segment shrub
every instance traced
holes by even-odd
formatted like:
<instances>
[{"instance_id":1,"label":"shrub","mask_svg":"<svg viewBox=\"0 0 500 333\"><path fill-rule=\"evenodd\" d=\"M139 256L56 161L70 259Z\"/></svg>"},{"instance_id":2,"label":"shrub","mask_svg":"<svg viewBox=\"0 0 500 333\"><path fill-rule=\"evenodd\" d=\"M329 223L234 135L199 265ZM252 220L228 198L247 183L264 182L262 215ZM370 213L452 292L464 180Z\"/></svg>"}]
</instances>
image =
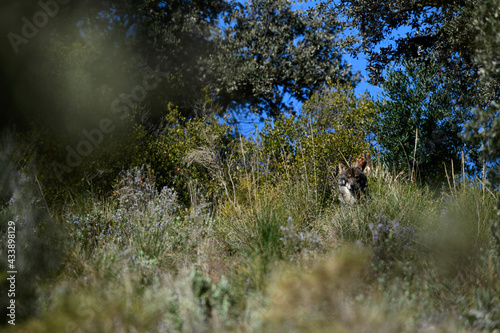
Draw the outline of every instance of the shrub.
<instances>
[{"instance_id":1,"label":"shrub","mask_svg":"<svg viewBox=\"0 0 500 333\"><path fill-rule=\"evenodd\" d=\"M284 178L287 182L293 183L300 179L305 179L310 193L315 193L315 198L324 203L332 196L332 184L337 173L337 166L340 161L347 163L362 155L370 146L368 139L369 133L369 128L374 116L374 106L367 96L356 98L351 86L338 84L313 95L302 107L302 116L279 117L272 122L268 120L258 134L257 140L267 160L262 162L266 167L266 171L274 175L275 182L282 183Z\"/></svg>"},{"instance_id":2,"label":"shrub","mask_svg":"<svg viewBox=\"0 0 500 333\"><path fill-rule=\"evenodd\" d=\"M376 106L377 112L376 120L373 124L379 142L384 152L383 156L386 163L399 172L403 170L411 174L418 175L421 180L428 183L439 184L446 167L450 168L450 164L460 165L460 153L465 152L472 165L479 165L477 153L479 145L467 145L462 135L464 124L471 119L473 106L463 98L463 91L458 89L454 79L443 74L442 68L435 64L422 64L409 62L402 64L402 69L388 70L386 79L383 85L385 96Z\"/></svg>"},{"instance_id":3,"label":"shrub","mask_svg":"<svg viewBox=\"0 0 500 333\"><path fill-rule=\"evenodd\" d=\"M369 257L366 252L354 247L346 247L336 253L330 254L326 259L318 260L310 269L294 268L277 269L272 276L268 292L270 304L268 310L262 313L262 331L287 332L403 332L407 326L406 319L407 310L400 308L392 312L388 311L390 302L376 296L372 298L365 297L364 279L369 269ZM390 313L390 320L386 317Z\"/></svg>"},{"instance_id":4,"label":"shrub","mask_svg":"<svg viewBox=\"0 0 500 333\"><path fill-rule=\"evenodd\" d=\"M396 220L391 220L385 216L383 212L374 216L378 219L374 223L370 223L369 227L372 237L370 243L373 253L374 259L373 266L376 271L387 271L392 269L397 261L403 259L404 253L407 250L413 245L415 234L414 230L411 225L405 226L401 225L400 221Z\"/></svg>"},{"instance_id":5,"label":"shrub","mask_svg":"<svg viewBox=\"0 0 500 333\"><path fill-rule=\"evenodd\" d=\"M120 267L128 267L123 256L110 267L113 272L106 279L99 278L98 271L91 272L86 276L77 280L64 280L46 296L43 312L40 317L15 327L17 332L65 332L86 331L113 332L122 331L159 332L208 332L222 331L231 326L230 318L234 317L233 311L234 299L227 280L223 279L216 284L194 269L182 269L179 274L160 273L149 286L142 286L137 272L133 270L116 270Z\"/></svg>"},{"instance_id":6,"label":"shrub","mask_svg":"<svg viewBox=\"0 0 500 333\"><path fill-rule=\"evenodd\" d=\"M188 119L181 117L174 107L165 118L165 122L162 126L162 131L156 136L146 148L151 167L156 179L157 186L162 187L167 186L175 190L179 197L180 202L185 205L194 204L204 201L215 203L221 199L224 192L222 190L224 163L233 143L233 128L220 122L215 116Z\"/></svg>"},{"instance_id":7,"label":"shrub","mask_svg":"<svg viewBox=\"0 0 500 333\"><path fill-rule=\"evenodd\" d=\"M26 144L31 156L39 156L36 162L36 174L48 205L60 212L65 203L83 196L87 196L89 192L101 197L108 197L112 191L114 183L123 166L131 167L143 165L147 160L144 149L151 138L149 133L142 124L128 124L125 128L114 131L112 135L104 137L102 142L94 147L87 156L81 156L81 161L78 165L70 167L67 163L68 147L74 149L81 140L87 140L85 136L75 137L67 137L44 132L40 133L23 133L22 142Z\"/></svg>"},{"instance_id":8,"label":"shrub","mask_svg":"<svg viewBox=\"0 0 500 333\"><path fill-rule=\"evenodd\" d=\"M281 240L285 248L292 255L304 252L307 254L309 251L313 251L321 249L321 240L319 236L317 231L300 231L294 224L293 218L289 216L286 222L286 225L280 227L282 234Z\"/></svg>"},{"instance_id":9,"label":"shrub","mask_svg":"<svg viewBox=\"0 0 500 333\"><path fill-rule=\"evenodd\" d=\"M189 230L185 225L184 221L178 213L179 208L176 195L172 189L165 187L158 193L155 187L151 172L143 166L130 169L122 173L115 187L114 197L112 201L101 203L94 203L92 211L84 216L74 215L69 216L67 220L73 225L73 235L84 250L92 254L107 243L114 244L127 248L131 248L133 252L147 260L151 259L160 260L165 259L167 254L188 247L191 243L187 242Z\"/></svg>"}]
</instances>

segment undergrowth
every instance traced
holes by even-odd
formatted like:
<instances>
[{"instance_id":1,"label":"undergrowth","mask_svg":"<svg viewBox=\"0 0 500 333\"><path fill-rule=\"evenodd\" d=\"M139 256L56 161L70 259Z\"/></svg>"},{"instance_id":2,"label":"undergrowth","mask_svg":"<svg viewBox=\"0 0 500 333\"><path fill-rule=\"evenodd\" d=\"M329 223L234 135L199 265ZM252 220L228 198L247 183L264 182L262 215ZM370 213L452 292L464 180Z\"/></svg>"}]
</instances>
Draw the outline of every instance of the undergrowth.
<instances>
[{"instance_id":1,"label":"undergrowth","mask_svg":"<svg viewBox=\"0 0 500 333\"><path fill-rule=\"evenodd\" d=\"M157 172L147 165L124 169L116 178L112 192L105 196L77 196L59 211L50 210L32 181L24 173L12 171L8 204L1 210L4 220L15 220L21 245L18 257L25 277L18 300L21 316L15 326L6 327L9 332L321 332L488 332L500 329L500 263L495 219L498 194L479 181L465 177L444 178L442 187L438 190L415 184L413 177L392 173L377 163L369 176L369 195L353 205L341 204L337 198L336 173L331 166L339 158L319 154L312 137L319 134L311 130L305 138L285 141L275 131L286 130L291 138L305 125L292 119L283 119L262 139L235 138L219 155L210 153L221 144L213 133L213 146L197 147L183 159L177 154L175 162L184 163L191 171L178 174L190 181L191 186L159 186L168 182L164 173L157 182ZM2 250L5 254L8 242L4 226L2 232ZM210 197L202 192L210 187Z\"/></svg>"},{"instance_id":2,"label":"undergrowth","mask_svg":"<svg viewBox=\"0 0 500 333\"><path fill-rule=\"evenodd\" d=\"M303 183L297 182L286 188L275 187L259 188L251 201L229 203L213 214L202 207L194 211L184 211L179 206L174 192L167 188L157 191L148 168L135 168L123 173L113 195L105 201L90 200L79 213L67 215L68 232L74 244L56 281L39 288L39 315L9 331L36 332L140 331L144 332L241 331L316 332L327 331L414 332L432 330L441 332L468 331L490 331L499 328L500 268L487 222L494 217L495 195L484 189L478 181L462 180L439 197L385 172L371 177L371 198L356 205L343 206L334 200L321 209L305 215L295 208L305 206L308 197L293 195L302 191Z\"/></svg>"}]
</instances>

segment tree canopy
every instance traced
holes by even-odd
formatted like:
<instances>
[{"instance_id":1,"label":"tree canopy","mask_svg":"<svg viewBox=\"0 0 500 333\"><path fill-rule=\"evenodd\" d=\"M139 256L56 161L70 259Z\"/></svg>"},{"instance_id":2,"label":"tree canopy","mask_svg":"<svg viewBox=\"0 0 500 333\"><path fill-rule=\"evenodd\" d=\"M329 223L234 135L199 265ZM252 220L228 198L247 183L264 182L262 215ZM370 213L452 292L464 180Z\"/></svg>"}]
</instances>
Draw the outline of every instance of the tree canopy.
<instances>
[{"instance_id":1,"label":"tree canopy","mask_svg":"<svg viewBox=\"0 0 500 333\"><path fill-rule=\"evenodd\" d=\"M459 1L451 0L438 0L434 1L424 0L384 1L362 0L341 0L339 6L354 28L359 29L361 50L367 54L369 62L368 68L372 82L377 83L382 79L382 72L389 64L400 63L404 60L416 60L428 63L438 63L458 77L466 73L475 74L476 68L474 58L474 29L472 23L474 14L473 10L478 1L474 0ZM398 34L398 29L405 29L405 35Z\"/></svg>"},{"instance_id":2,"label":"tree canopy","mask_svg":"<svg viewBox=\"0 0 500 333\"><path fill-rule=\"evenodd\" d=\"M292 106L285 101L286 94L302 102L311 97L314 92L326 87L328 82L339 82L353 84L359 79L351 72L350 65L343 61L341 51L347 42L340 36L344 31L345 24L338 19L334 7L325 2L319 2L317 6L302 10L294 9L290 1L282 0L273 1L255 0L243 4L237 3L225 17L227 23L221 43L221 51L210 60L211 68L217 69L217 79L212 85L214 90L218 92L217 100L224 105L230 106L234 103L243 106L250 106L255 112L260 113L265 109L271 116L276 116L284 110L290 110Z\"/></svg>"},{"instance_id":3,"label":"tree canopy","mask_svg":"<svg viewBox=\"0 0 500 333\"><path fill-rule=\"evenodd\" d=\"M211 1L179 0L169 1L125 0L86 1L59 5L46 25L37 29L38 35L31 39L24 36L24 21L8 20L1 29L17 36L3 42L1 70L3 74L0 84L9 88L1 92L2 97L18 116L5 117L3 124L16 123L20 125L42 123L47 119L58 128L65 127L64 119L94 115L98 119L110 112L111 105L118 97L132 113L148 114L149 119L154 121L161 118L169 104L177 106L183 115L188 117L197 116L206 103L211 105L211 111L222 115L232 111L266 113L275 116L291 109L285 98L291 97L303 101L332 80L353 84L358 80L341 56L344 42L340 37L344 24L338 20L334 8L326 2L320 2L315 6L301 10L285 0L262 1L256 0L243 4L221 0ZM155 91L130 103L131 90L142 83L145 73L153 69L161 73L162 81ZM10 0L2 3L2 12L14 12L13 17L24 17L28 21L45 9L35 4ZM80 101L71 105L60 103L65 100ZM29 95L31 99L24 99L19 95ZM81 119L75 123L89 123Z\"/></svg>"},{"instance_id":4,"label":"tree canopy","mask_svg":"<svg viewBox=\"0 0 500 333\"><path fill-rule=\"evenodd\" d=\"M463 137L464 126L472 117L472 107L464 105L458 101L462 91L454 89L453 79L449 77L437 66L413 63L405 63L403 69L389 70L382 85L384 89L384 98L377 103L378 118L373 129L384 152L383 156L386 163L397 170L410 170L419 175L419 179L426 181L433 181L441 178L445 171L446 164L451 171L450 161L456 166L461 164L462 152L467 160L469 166L478 166L477 146L469 145Z\"/></svg>"},{"instance_id":5,"label":"tree canopy","mask_svg":"<svg viewBox=\"0 0 500 333\"><path fill-rule=\"evenodd\" d=\"M476 58L479 68L481 84L481 91L487 103L481 108L477 109L473 121L468 124L468 138L470 142L481 145L481 153L484 160L488 167L489 177L496 185L500 184L500 171L498 167L500 160L500 120L499 118L500 112L500 22L498 19L500 15L500 1L496 0L486 0L477 5L475 12L475 17L472 23L475 28L475 38L474 42L476 53ZM500 222L497 221L497 229L500 235Z\"/></svg>"},{"instance_id":6,"label":"tree canopy","mask_svg":"<svg viewBox=\"0 0 500 333\"><path fill-rule=\"evenodd\" d=\"M440 119L446 123L460 122L453 133L447 133L448 138L457 138L460 132L468 137L466 141L458 140L456 144L466 143L469 148L473 150L482 144L483 159L488 159L493 167L498 159L496 144L498 109L497 102L500 98L500 81L498 77L498 3L494 1L467 0L463 1L447 0L430 1L426 0L410 0L386 2L367 0L341 0L338 7L353 28L359 30L359 39L354 51L366 53L368 60L368 70L371 82L382 85L390 99L385 105L384 115L395 118L403 110L394 106L395 91L400 96L405 95L407 101L424 97L433 99L433 92L439 91L443 103L438 109L430 110L429 116L434 117L440 114L440 110L453 107L466 110L469 115L474 115L475 120L471 122L471 116L456 119L450 115ZM431 78L422 75L410 85L403 82L412 78L411 71L404 78L397 74L397 80L401 80L402 86L394 85L395 73L391 70L392 66L400 67L412 62L418 68L433 68L438 76L430 75L435 78L443 77L447 79L423 94L417 85L426 86ZM420 112L415 104L409 113L414 116ZM464 134L462 130L466 124L469 129ZM414 90L402 92L412 86ZM384 78L393 82L383 83ZM397 134L393 133L393 139L397 140ZM484 155L488 149L490 157ZM397 149L390 143L391 149ZM384 71L392 74L384 75Z\"/></svg>"}]
</instances>

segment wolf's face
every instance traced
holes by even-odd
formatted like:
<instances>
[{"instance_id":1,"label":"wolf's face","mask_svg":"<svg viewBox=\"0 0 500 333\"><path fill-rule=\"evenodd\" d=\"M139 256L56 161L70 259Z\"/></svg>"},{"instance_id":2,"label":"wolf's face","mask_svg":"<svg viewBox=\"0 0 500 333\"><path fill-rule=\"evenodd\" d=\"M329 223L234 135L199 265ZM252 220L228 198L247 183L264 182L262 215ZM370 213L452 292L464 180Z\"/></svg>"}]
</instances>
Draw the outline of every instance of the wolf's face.
<instances>
[{"instance_id":1,"label":"wolf's face","mask_svg":"<svg viewBox=\"0 0 500 333\"><path fill-rule=\"evenodd\" d=\"M338 182L340 195L340 199L342 202L353 203L357 201L362 195L366 194L368 183L367 178L364 172L367 162L365 161L361 163L356 162L350 166L352 167L346 168L341 162L339 165L339 175Z\"/></svg>"}]
</instances>

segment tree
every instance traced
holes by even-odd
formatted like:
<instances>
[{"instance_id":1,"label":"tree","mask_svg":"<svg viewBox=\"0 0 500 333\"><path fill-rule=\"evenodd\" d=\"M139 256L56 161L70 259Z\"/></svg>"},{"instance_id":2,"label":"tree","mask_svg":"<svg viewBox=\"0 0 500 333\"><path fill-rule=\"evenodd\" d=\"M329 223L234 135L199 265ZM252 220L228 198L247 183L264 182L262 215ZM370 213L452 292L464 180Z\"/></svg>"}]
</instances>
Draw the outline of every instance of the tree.
<instances>
[{"instance_id":1,"label":"tree","mask_svg":"<svg viewBox=\"0 0 500 333\"><path fill-rule=\"evenodd\" d=\"M286 95L305 100L330 79L352 84L356 81L348 65L341 61L339 33L344 25L337 22L334 10L325 3L304 11L293 8L290 1L281 0L265 1L256 0L245 4L230 4L225 0L204 1L198 0L153 1L149 0L85 0L58 6L57 12L29 43L20 45L17 55L10 45L0 48L0 73L1 99L10 111L0 126L23 128L22 138L32 138L31 152L48 165L45 180L62 179L51 171L55 161L66 177L81 180L90 173L94 183L102 180L103 169L109 179L120 166L107 156L121 155L120 161L132 160L134 156L123 156L140 150L123 148L123 154L105 153L112 142L125 143L127 138L134 138L135 129L142 124L154 136L154 126L164 119L169 107L175 107L185 121L203 115L196 111L199 104L214 105L213 110L221 115L236 110L265 112L275 116L288 110L290 105L284 102ZM19 22L0 22L6 36L10 29L21 34L23 25L20 17L32 18L34 13L43 13L43 8L34 2L7 0L0 5L2 13L11 13ZM92 147L87 144L89 133L95 133L102 120L112 119L112 133L94 137ZM145 89L144 78L148 67L161 72L154 89ZM67 167L69 157L76 148L81 147L81 164L75 169ZM225 19L224 34L221 27L221 19ZM131 121L122 123L122 118Z\"/></svg>"},{"instance_id":2,"label":"tree","mask_svg":"<svg viewBox=\"0 0 500 333\"><path fill-rule=\"evenodd\" d=\"M193 116L195 104L207 94L219 107L219 113L238 110L251 111L262 115L264 109L274 116L291 109L291 104L284 101L287 95L304 102L317 90L324 87L329 80L355 84L357 77L350 71L350 66L342 61L340 51L346 42L339 37L346 25L338 20L335 8L324 1L306 10L294 9L290 0L255 0L232 4L224 0L211 1L183 0L154 2L146 0L138 1L116 1L104 2L109 8L97 7L92 25L100 27L116 40L132 45L144 62L158 64L172 76L163 86L160 93L152 95L148 100L156 110L164 108L166 100L176 105L184 116ZM107 17L112 17L112 25L105 21ZM221 32L221 20L225 22ZM134 38L130 39L131 30Z\"/></svg>"},{"instance_id":3,"label":"tree","mask_svg":"<svg viewBox=\"0 0 500 333\"><path fill-rule=\"evenodd\" d=\"M255 0L233 4L225 0L208 1L192 0L158 1L141 0L89 2L85 12L87 16L79 30L83 35L96 36L100 43L111 46L103 57L95 61L95 77L118 73L127 73L128 82L141 75L136 68L159 65L168 78L154 94L149 95L142 104L147 105L150 116L161 117L168 103L176 105L184 117L196 116L198 103L210 100L217 105L216 111L222 114L235 110L252 111L262 114L264 109L274 116L291 109L291 104L285 102L285 98L290 96L302 101L307 99L318 89L324 87L329 80L355 84L357 77L351 73L349 65L342 61L340 50L346 42L338 36L343 31L345 24L337 20L337 11L326 1L304 11L293 8L290 0L275 0L269 1ZM226 25L221 31L221 19Z\"/></svg>"},{"instance_id":4,"label":"tree","mask_svg":"<svg viewBox=\"0 0 500 333\"><path fill-rule=\"evenodd\" d=\"M477 6L473 23L476 32L475 36L476 56L480 69L482 88L490 102L486 107L477 109L474 120L469 125L469 129L468 133L471 140L482 145L483 160L488 166L488 177L497 189L500 182L500 172L499 168L500 156L500 105L499 101L500 91L500 22L498 18L500 17L500 0L484 0ZM500 256L500 198L497 202L497 213L496 217L490 221L490 230L496 249L498 263Z\"/></svg>"},{"instance_id":5,"label":"tree","mask_svg":"<svg viewBox=\"0 0 500 333\"><path fill-rule=\"evenodd\" d=\"M447 71L447 75L456 77L457 84L461 83L463 75L476 77L477 69L474 59L474 41L475 31L472 23L474 8L479 1L475 0L458 1L454 0L413 0L393 1L355 0L340 0L341 11L360 33L362 50L367 53L369 62L368 68L372 82L376 84L382 80L384 70L390 64L397 64L403 61L421 61L427 63L439 63ZM404 28L408 30L404 36L396 34L399 28ZM469 82L468 77L465 77L464 88Z\"/></svg>"},{"instance_id":6,"label":"tree","mask_svg":"<svg viewBox=\"0 0 500 333\"><path fill-rule=\"evenodd\" d=\"M154 1L148 0L134 0L120 1L112 0L110 1L90 1L89 18L82 30L107 45L112 45L109 50L92 68L96 75L110 74L112 80L117 73L126 73L127 77L124 81L129 87L122 87L118 93L126 91L142 80L142 69L149 67L159 69L162 73L162 83L140 103L139 107L145 109L151 121L156 121L163 117L168 105L172 104L178 106L179 111L186 117L196 116L195 107L204 98L205 88L211 80L206 67L202 64L210 55L218 52L218 40L220 36L219 20L222 14L231 8L226 0L203 1L197 0Z\"/></svg>"},{"instance_id":7,"label":"tree","mask_svg":"<svg viewBox=\"0 0 500 333\"><path fill-rule=\"evenodd\" d=\"M356 78L341 58L341 51L344 41L338 37L345 25L337 19L335 10L326 1L306 10L297 10L288 0L254 1L232 4L225 0L206 1L196 0L153 1L149 0L97 0L59 5L59 11L28 45L19 45L20 52L15 56L9 44L0 51L5 62L0 67L5 79L0 85L8 87L2 95L17 112L27 116L5 121L26 122L40 114L40 124L47 118L59 128L63 127L58 120L74 116L59 104L60 98L71 100L65 89L47 89L55 84L67 88L67 83L60 80L69 71L60 64L69 61L68 53L77 54L76 48L84 51L71 66L70 71L79 72L86 77L85 93L74 96L79 100L103 100L102 106L89 105L83 113L106 113L116 96L128 92L142 80L143 68L159 68L164 74L163 83L136 106L145 110L153 121L161 118L168 103L176 105L185 117L197 116L196 107L201 101L216 102L220 114L233 110L255 111L261 114L264 109L274 116L290 109L290 103L285 102L289 95L303 102L329 80L355 84ZM30 17L41 8L27 2L8 0L2 3L2 12L12 12L14 17ZM23 90L32 98L19 100L17 89ZM4 24L6 35L15 23ZM12 8L22 8L22 12L13 12ZM221 28L221 19L225 19L225 28ZM16 32L20 33L22 22ZM25 73L19 76L19 70Z\"/></svg>"},{"instance_id":8,"label":"tree","mask_svg":"<svg viewBox=\"0 0 500 333\"><path fill-rule=\"evenodd\" d=\"M481 89L487 102L486 106L476 109L474 120L468 126L468 136L470 141L483 145L481 150L483 161L488 167L489 178L497 185L500 183L500 173L498 169L498 164L500 160L500 121L499 117L500 113L500 27L500 23L498 19L500 15L500 1L496 0L485 0L478 5L475 11L474 20L472 23L475 28L475 44L476 50L475 55L478 62L479 70L481 77Z\"/></svg>"},{"instance_id":9,"label":"tree","mask_svg":"<svg viewBox=\"0 0 500 333\"><path fill-rule=\"evenodd\" d=\"M443 72L439 66L410 63L405 63L405 68L389 71L383 84L386 99L378 102L378 118L374 128L375 133L384 153L385 162L399 170L407 170L418 173L423 181L434 181L444 174L445 164L450 171L450 161L456 166L460 165L462 151L471 163L477 165L477 146L469 146L463 137L464 124L472 118L472 106L466 107L460 101L461 91L453 88L454 81Z\"/></svg>"},{"instance_id":10,"label":"tree","mask_svg":"<svg viewBox=\"0 0 500 333\"><path fill-rule=\"evenodd\" d=\"M393 2L384 2L368 0L341 0L340 9L354 27L360 31L361 40L359 46L368 55L370 78L373 83L382 83L383 73L391 65L400 66L404 61L416 63L421 67L431 66L439 70L448 80L447 88L441 90L441 94L448 94L454 105L464 109L476 108L475 114L476 120L469 128L467 136L470 147L490 146L494 145L488 137L493 138L495 132L487 129L495 127L496 111L492 111L491 102L500 99L500 81L498 77L498 69L493 69L495 62L495 51L499 47L495 39L496 30L495 4L490 1L468 0L463 1L447 0L430 1L426 0L408 0ZM404 35L398 33L398 29L406 29Z\"/></svg>"},{"instance_id":11,"label":"tree","mask_svg":"<svg viewBox=\"0 0 500 333\"><path fill-rule=\"evenodd\" d=\"M327 86L328 81L339 82L354 85L358 77L350 71L350 66L342 61L341 51L345 41L338 36L343 32L345 24L338 20L336 10L326 2L319 2L316 6L303 11L293 8L291 0L252 0L243 4L238 3L225 17L227 23L221 43L221 52L214 54L209 64L216 79L212 84L212 90L216 92L216 100L223 105L230 108L248 107L258 114L262 114L264 110L274 117L291 109L291 104L285 100L290 96L302 102L311 97L314 92Z\"/></svg>"},{"instance_id":12,"label":"tree","mask_svg":"<svg viewBox=\"0 0 500 333\"><path fill-rule=\"evenodd\" d=\"M14 36L15 51L7 38L2 38L0 73L0 86L5 87L0 93L3 102L11 111L2 115L2 126L15 124L18 128L28 125L44 127L55 123L54 131L66 127L62 119L75 118L74 105L61 105L60 100L74 97L78 100L102 100L102 105L79 107L81 113L109 113L110 105L120 94L130 93L131 89L142 82L144 68L159 68L165 78L160 86L137 106L159 116L169 102L178 105L186 115L192 115L194 101L202 96L202 90L208 83L199 60L215 52L216 43L213 37L218 24L217 18L228 8L225 0L215 1L182 0L166 1L136 0L119 1L111 0L70 2L64 5L48 1L50 14L35 2L5 0L0 6L7 20L2 20L0 28L4 35L17 36L28 42L18 44ZM85 76L85 86L78 95L72 96L64 88L77 83L76 77L70 83L63 77L69 72L78 72ZM34 13L41 13L36 17L47 17L47 24L39 27L25 21L33 21ZM22 32L36 30L29 39Z\"/></svg>"}]
</instances>

